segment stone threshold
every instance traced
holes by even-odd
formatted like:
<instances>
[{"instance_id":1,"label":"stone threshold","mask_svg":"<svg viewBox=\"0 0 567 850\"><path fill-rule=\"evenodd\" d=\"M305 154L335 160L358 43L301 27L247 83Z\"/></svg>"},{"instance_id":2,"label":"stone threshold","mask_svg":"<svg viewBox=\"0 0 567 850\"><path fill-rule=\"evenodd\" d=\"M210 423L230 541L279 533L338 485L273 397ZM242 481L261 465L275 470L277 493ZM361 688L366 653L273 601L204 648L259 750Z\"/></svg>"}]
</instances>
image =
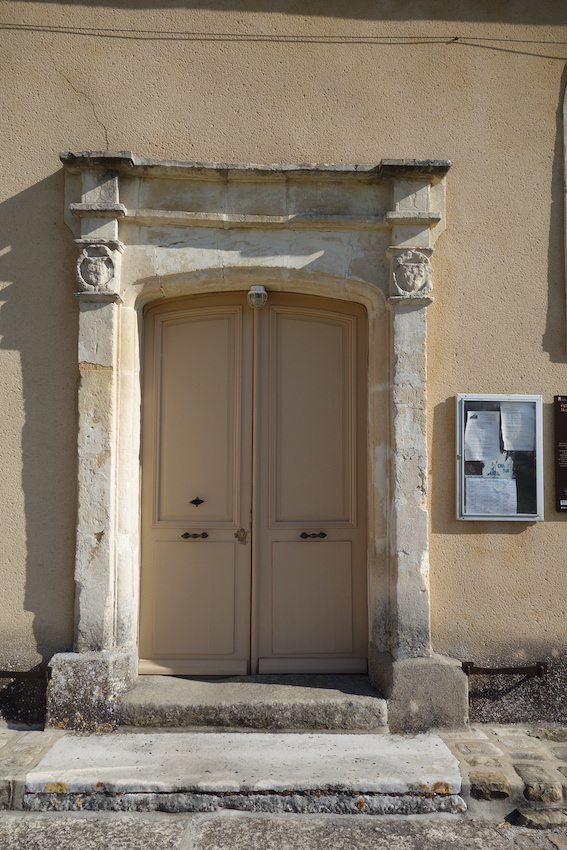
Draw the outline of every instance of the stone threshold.
<instances>
[{"instance_id":1,"label":"stone threshold","mask_svg":"<svg viewBox=\"0 0 567 850\"><path fill-rule=\"evenodd\" d=\"M211 677L206 678L144 675L138 677L132 688L122 695L118 709L118 722L123 727L203 727L228 728L232 727L268 730L306 730L315 729L365 731L387 731L387 702L369 683L368 677L360 675L302 675Z\"/></svg>"},{"instance_id":2,"label":"stone threshold","mask_svg":"<svg viewBox=\"0 0 567 850\"><path fill-rule=\"evenodd\" d=\"M428 733L414 736L338 734L219 733L207 735L191 732L165 734L140 732L105 735L64 735L26 776L22 807L29 811L134 811L213 812L223 809L252 812L315 814L419 814L464 812L467 807L460 795L461 781L457 761L440 737Z\"/></svg>"}]
</instances>

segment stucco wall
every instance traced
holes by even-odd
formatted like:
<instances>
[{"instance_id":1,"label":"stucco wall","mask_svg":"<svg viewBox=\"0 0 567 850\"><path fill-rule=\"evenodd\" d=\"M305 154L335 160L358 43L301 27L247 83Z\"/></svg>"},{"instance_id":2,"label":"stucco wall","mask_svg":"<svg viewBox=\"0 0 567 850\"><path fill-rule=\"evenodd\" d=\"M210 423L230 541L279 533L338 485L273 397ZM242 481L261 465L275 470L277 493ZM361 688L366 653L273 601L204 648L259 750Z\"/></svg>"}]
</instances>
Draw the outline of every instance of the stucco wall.
<instances>
[{"instance_id":1,"label":"stucco wall","mask_svg":"<svg viewBox=\"0 0 567 850\"><path fill-rule=\"evenodd\" d=\"M0 428L2 593L0 663L26 667L71 644L76 483L76 306L72 298L75 249L63 219L63 179L57 156L59 150L130 149L143 156L173 159L242 162L376 162L385 157L447 158L454 163L448 177L447 227L433 257L435 302L429 309L429 405L431 436L431 572L435 650L480 662L508 663L563 653L567 572L563 566L567 535L553 505L550 406L554 394L567 392L560 107L563 96L567 55L567 11L562 0L542 4L454 2L448 14L445 2L272 3L267 0L158 3L137 1L118 11L105 3L0 2L1 151L5 168L0 187L0 278L2 285L0 316ZM546 407L546 522L537 524L459 523L454 518L454 394L458 392L542 393Z\"/></svg>"}]
</instances>

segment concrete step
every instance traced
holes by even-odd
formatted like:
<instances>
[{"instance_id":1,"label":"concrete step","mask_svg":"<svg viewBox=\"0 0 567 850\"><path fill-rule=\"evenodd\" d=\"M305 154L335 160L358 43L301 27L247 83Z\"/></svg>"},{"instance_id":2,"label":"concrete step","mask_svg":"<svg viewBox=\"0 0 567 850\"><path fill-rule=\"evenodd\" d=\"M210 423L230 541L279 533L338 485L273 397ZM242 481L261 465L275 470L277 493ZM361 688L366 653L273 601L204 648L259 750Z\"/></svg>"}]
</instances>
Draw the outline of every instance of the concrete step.
<instances>
[{"instance_id":1,"label":"concrete step","mask_svg":"<svg viewBox=\"0 0 567 850\"><path fill-rule=\"evenodd\" d=\"M133 687L121 698L120 725L125 726L148 727L213 727L276 730L327 729L334 730L387 731L387 703L372 686L366 676L332 675L289 675L216 678L204 678L164 676L139 676Z\"/></svg>"},{"instance_id":2,"label":"concrete step","mask_svg":"<svg viewBox=\"0 0 567 850\"><path fill-rule=\"evenodd\" d=\"M26 775L22 808L31 811L157 811L202 813L225 810L279 814L402 814L461 813L467 808L460 795L461 781L458 762L440 737L431 733L412 736L362 734L217 732L206 734L199 732L124 732L107 735L64 735Z\"/></svg>"}]
</instances>

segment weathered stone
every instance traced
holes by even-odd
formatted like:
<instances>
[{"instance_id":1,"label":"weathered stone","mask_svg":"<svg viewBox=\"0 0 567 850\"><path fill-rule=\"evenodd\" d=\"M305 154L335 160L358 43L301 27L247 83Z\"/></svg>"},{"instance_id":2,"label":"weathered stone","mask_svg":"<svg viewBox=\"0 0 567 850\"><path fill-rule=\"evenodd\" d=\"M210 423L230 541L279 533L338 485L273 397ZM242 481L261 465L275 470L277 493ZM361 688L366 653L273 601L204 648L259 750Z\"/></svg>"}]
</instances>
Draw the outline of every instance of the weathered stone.
<instances>
[{"instance_id":1,"label":"weathered stone","mask_svg":"<svg viewBox=\"0 0 567 850\"><path fill-rule=\"evenodd\" d=\"M11 798L12 794L11 789L11 781L8 779L0 779L0 810L9 809L11 804Z\"/></svg>"},{"instance_id":2,"label":"weathered stone","mask_svg":"<svg viewBox=\"0 0 567 850\"><path fill-rule=\"evenodd\" d=\"M551 844L559 850L567 850L567 835L561 834L552 834L547 836Z\"/></svg>"},{"instance_id":3,"label":"weathered stone","mask_svg":"<svg viewBox=\"0 0 567 850\"><path fill-rule=\"evenodd\" d=\"M74 850L81 847L90 850L104 850L108 848L115 850L138 850L143 847L153 850L175 850L191 846L182 840L189 826L189 820L183 817L174 819L166 815L134 816L110 816L102 813L96 817L91 816L79 817L75 815L65 816L41 815L32 816L20 813L3 813L0 817L0 850L15 850L20 848L30 850Z\"/></svg>"},{"instance_id":4,"label":"weathered stone","mask_svg":"<svg viewBox=\"0 0 567 850\"><path fill-rule=\"evenodd\" d=\"M485 800L506 799L510 794L510 782L504 773L497 773L471 772L469 776L471 795L477 799Z\"/></svg>"},{"instance_id":5,"label":"weathered stone","mask_svg":"<svg viewBox=\"0 0 567 850\"><path fill-rule=\"evenodd\" d=\"M175 817L164 813L120 815L102 812L93 817L91 813L54 814L0 813L0 847L4 850L75 850L80 847L96 850L139 850L142 846L158 850L274 850L316 850L330 846L335 850L451 850L511 850L510 838L500 829L481 821L472 821L456 816L409 818L361 818L352 816L316 815L306 818L287 815L251 814L234 812L215 815L179 815Z\"/></svg>"},{"instance_id":6,"label":"weathered stone","mask_svg":"<svg viewBox=\"0 0 567 850\"><path fill-rule=\"evenodd\" d=\"M408 737L388 735L272 733L234 732L208 734L189 732L158 733L121 733L113 735L63 736L26 777L26 792L38 795L62 791L71 794L104 792L109 794L186 791L194 794L273 793L343 793L414 794L423 796L459 794L461 779L456 760L439 737L431 734Z\"/></svg>"},{"instance_id":7,"label":"weathered stone","mask_svg":"<svg viewBox=\"0 0 567 850\"><path fill-rule=\"evenodd\" d=\"M532 829L551 829L567 825L567 815L563 810L555 809L538 810L524 809L519 809L517 812L517 821L520 826L526 827Z\"/></svg>"},{"instance_id":8,"label":"weathered stone","mask_svg":"<svg viewBox=\"0 0 567 850\"><path fill-rule=\"evenodd\" d=\"M24 799L24 810L34 812L57 811L97 811L138 812L161 811L173 813L208 813L226 810L256 813L279 814L287 813L304 814L375 815L418 815L438 813L458 814L466 811L466 804L459 795L433 795L425 796L414 794L389 795L377 794L352 794L304 793L276 794L272 793L254 794L237 793L224 795L183 792L169 793L123 793L119 794L99 793L57 793L54 789L54 793L36 794L25 794Z\"/></svg>"},{"instance_id":9,"label":"weathered stone","mask_svg":"<svg viewBox=\"0 0 567 850\"><path fill-rule=\"evenodd\" d=\"M209 682L157 676L139 676L133 686L122 696L118 710L121 724L131 726L205 726L271 729L362 729L366 731L387 726L387 703L363 676L299 676L284 676L235 677L226 682Z\"/></svg>"},{"instance_id":10,"label":"weathered stone","mask_svg":"<svg viewBox=\"0 0 567 850\"><path fill-rule=\"evenodd\" d=\"M478 742L474 741L472 742L465 742L456 744L457 750L465 756L474 754L475 755L484 755L491 756L496 755L503 756L503 751L494 745L488 742Z\"/></svg>"},{"instance_id":11,"label":"weathered stone","mask_svg":"<svg viewBox=\"0 0 567 850\"><path fill-rule=\"evenodd\" d=\"M408 819L339 818L332 816L300 819L291 817L263 817L243 814L230 817L197 818L193 830L194 850L222 850L227 847L236 850L292 850L316 850L327 847L336 850L451 850L462 850L511 850L509 840L490 825L482 822L472 822L456 817Z\"/></svg>"},{"instance_id":12,"label":"weathered stone","mask_svg":"<svg viewBox=\"0 0 567 850\"><path fill-rule=\"evenodd\" d=\"M501 766L501 762L496 758L491 758L484 756L471 756L467 757L464 757L464 761L472 767L482 767L488 769L499 769Z\"/></svg>"},{"instance_id":13,"label":"weathered stone","mask_svg":"<svg viewBox=\"0 0 567 850\"><path fill-rule=\"evenodd\" d=\"M559 746L560 747L551 747L550 750L553 755L558 759L562 761L567 761L567 747L563 747Z\"/></svg>"},{"instance_id":14,"label":"weathered stone","mask_svg":"<svg viewBox=\"0 0 567 850\"><path fill-rule=\"evenodd\" d=\"M468 713L467 690L467 678L458 663L439 655L428 657L403 659L392 664L389 678L383 679L381 683L388 699L388 718L391 731L413 732L426 730L433 727L440 728L466 728Z\"/></svg>"},{"instance_id":15,"label":"weathered stone","mask_svg":"<svg viewBox=\"0 0 567 850\"><path fill-rule=\"evenodd\" d=\"M567 727L564 726L558 727L551 726L553 727L541 727L528 733L539 739L555 742L567 742Z\"/></svg>"},{"instance_id":16,"label":"weathered stone","mask_svg":"<svg viewBox=\"0 0 567 850\"><path fill-rule=\"evenodd\" d=\"M533 761L540 761L544 759L544 757L542 754L527 750L525 751L520 750L516 751L511 750L509 754L510 758L514 760L519 760L521 759Z\"/></svg>"},{"instance_id":17,"label":"weathered stone","mask_svg":"<svg viewBox=\"0 0 567 850\"><path fill-rule=\"evenodd\" d=\"M546 770L540 766L529 764L514 764L514 768L525 784L524 795L527 799L536 802L557 802L561 801L563 795L561 782L555 780L553 776Z\"/></svg>"},{"instance_id":18,"label":"weathered stone","mask_svg":"<svg viewBox=\"0 0 567 850\"><path fill-rule=\"evenodd\" d=\"M59 653L51 659L52 677L48 688L46 725L62 729L72 729L78 731L108 731L117 724L117 705L119 696L134 678L136 662L132 651L124 650L115 650L86 653Z\"/></svg>"}]
</instances>

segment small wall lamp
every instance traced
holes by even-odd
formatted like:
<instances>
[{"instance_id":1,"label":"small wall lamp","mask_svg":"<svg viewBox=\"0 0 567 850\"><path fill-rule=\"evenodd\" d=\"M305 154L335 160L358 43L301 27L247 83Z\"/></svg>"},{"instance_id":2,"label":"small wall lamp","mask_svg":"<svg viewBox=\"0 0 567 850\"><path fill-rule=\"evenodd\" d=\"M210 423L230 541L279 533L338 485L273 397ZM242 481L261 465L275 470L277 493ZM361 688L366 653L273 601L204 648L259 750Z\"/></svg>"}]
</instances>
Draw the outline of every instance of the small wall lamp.
<instances>
[{"instance_id":1,"label":"small wall lamp","mask_svg":"<svg viewBox=\"0 0 567 850\"><path fill-rule=\"evenodd\" d=\"M250 307L257 309L261 308L266 304L268 295L266 289L261 285L252 285L247 294L247 301Z\"/></svg>"}]
</instances>

